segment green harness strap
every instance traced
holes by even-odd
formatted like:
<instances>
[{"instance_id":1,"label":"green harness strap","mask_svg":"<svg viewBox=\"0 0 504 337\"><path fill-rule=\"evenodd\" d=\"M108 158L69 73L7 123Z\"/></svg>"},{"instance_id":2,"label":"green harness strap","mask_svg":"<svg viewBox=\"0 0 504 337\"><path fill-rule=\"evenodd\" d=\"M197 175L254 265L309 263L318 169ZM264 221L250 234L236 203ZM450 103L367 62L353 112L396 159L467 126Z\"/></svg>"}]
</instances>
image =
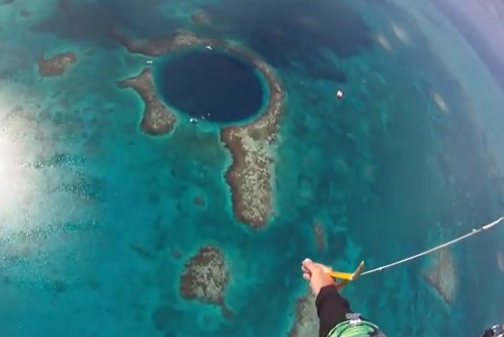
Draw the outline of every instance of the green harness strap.
<instances>
[{"instance_id":1,"label":"green harness strap","mask_svg":"<svg viewBox=\"0 0 504 337\"><path fill-rule=\"evenodd\" d=\"M328 337L357 337L370 336L377 333L380 329L374 324L364 320L359 319L357 320L347 320L342 322L338 324L329 332Z\"/></svg>"}]
</instances>

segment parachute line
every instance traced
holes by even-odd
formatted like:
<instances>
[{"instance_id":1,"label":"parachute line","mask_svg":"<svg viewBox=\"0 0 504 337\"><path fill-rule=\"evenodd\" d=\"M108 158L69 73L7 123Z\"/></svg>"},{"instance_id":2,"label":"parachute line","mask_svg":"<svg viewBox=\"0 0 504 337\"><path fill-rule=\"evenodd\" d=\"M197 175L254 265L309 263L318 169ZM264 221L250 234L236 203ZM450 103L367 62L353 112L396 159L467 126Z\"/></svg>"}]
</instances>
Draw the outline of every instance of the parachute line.
<instances>
[{"instance_id":1,"label":"parachute line","mask_svg":"<svg viewBox=\"0 0 504 337\"><path fill-rule=\"evenodd\" d=\"M500 217L500 218L479 228L480 229L474 229L470 232L457 238L430 249L406 258L383 266L366 271L361 273L360 276L362 276L374 273L380 271L411 261L449 246L456 243L464 240L483 231L491 228L499 224L503 223L504 217Z\"/></svg>"}]
</instances>

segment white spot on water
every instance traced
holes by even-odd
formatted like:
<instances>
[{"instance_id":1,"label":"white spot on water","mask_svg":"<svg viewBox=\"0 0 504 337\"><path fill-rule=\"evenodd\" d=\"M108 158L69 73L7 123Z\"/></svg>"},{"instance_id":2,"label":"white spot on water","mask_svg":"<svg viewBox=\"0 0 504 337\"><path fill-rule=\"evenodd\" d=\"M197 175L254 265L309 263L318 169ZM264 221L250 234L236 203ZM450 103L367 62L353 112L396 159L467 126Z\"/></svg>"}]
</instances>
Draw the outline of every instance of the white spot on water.
<instances>
[{"instance_id":1,"label":"white spot on water","mask_svg":"<svg viewBox=\"0 0 504 337\"><path fill-rule=\"evenodd\" d=\"M409 39L407 34L403 29L396 25L397 24L392 23L391 28L392 26L392 30L397 39L406 44L409 43Z\"/></svg>"},{"instance_id":2,"label":"white spot on water","mask_svg":"<svg viewBox=\"0 0 504 337\"><path fill-rule=\"evenodd\" d=\"M390 44L383 34L377 34L375 37L376 41L385 49L389 51L393 48L391 46Z\"/></svg>"},{"instance_id":3,"label":"white spot on water","mask_svg":"<svg viewBox=\"0 0 504 337\"><path fill-rule=\"evenodd\" d=\"M446 102L443 97L439 94L435 92L431 92L431 96L434 102L437 106L442 112L446 113L450 110L449 109L447 105Z\"/></svg>"}]
</instances>

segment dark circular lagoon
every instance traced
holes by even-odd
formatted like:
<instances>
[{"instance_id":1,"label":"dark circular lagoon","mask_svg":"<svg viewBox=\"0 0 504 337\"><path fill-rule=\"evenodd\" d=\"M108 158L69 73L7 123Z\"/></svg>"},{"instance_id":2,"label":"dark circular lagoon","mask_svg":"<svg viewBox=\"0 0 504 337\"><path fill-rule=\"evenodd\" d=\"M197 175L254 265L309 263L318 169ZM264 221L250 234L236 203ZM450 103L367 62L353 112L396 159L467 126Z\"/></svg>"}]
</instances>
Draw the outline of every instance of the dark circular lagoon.
<instances>
[{"instance_id":1,"label":"dark circular lagoon","mask_svg":"<svg viewBox=\"0 0 504 337\"><path fill-rule=\"evenodd\" d=\"M230 123L245 120L259 112L263 103L264 90L260 76L251 65L233 55L218 51L208 50L200 50L183 53L163 62L157 71L156 82L159 93L166 103L180 111L186 113L192 117L222 123Z\"/></svg>"}]
</instances>

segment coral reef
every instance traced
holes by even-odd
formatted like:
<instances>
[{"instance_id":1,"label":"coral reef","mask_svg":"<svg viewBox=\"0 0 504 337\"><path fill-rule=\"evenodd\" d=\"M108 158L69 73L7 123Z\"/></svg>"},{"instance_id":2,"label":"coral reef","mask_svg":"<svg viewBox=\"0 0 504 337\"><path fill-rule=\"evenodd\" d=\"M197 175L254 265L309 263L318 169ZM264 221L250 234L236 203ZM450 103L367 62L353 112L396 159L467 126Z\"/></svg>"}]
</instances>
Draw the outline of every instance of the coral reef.
<instances>
[{"instance_id":1,"label":"coral reef","mask_svg":"<svg viewBox=\"0 0 504 337\"><path fill-rule=\"evenodd\" d=\"M191 15L191 19L194 23L203 24L209 24L210 22L210 18L207 12L203 11L197 11Z\"/></svg>"},{"instance_id":2,"label":"coral reef","mask_svg":"<svg viewBox=\"0 0 504 337\"><path fill-rule=\"evenodd\" d=\"M229 274L223 254L217 247L211 246L204 246L193 256L185 262L183 271L180 280L180 295L186 299L191 300L195 299L203 303L207 303L221 306L223 314L226 318L231 318L234 314L226 307L225 300L225 293L229 280Z\"/></svg>"},{"instance_id":3,"label":"coral reef","mask_svg":"<svg viewBox=\"0 0 504 337\"><path fill-rule=\"evenodd\" d=\"M176 121L175 115L161 102L155 93L151 69L145 68L139 75L123 80L117 82L118 86L122 88L131 88L137 92L143 100L145 105L141 127L142 131L151 135L159 135L169 133L173 128Z\"/></svg>"},{"instance_id":4,"label":"coral reef","mask_svg":"<svg viewBox=\"0 0 504 337\"><path fill-rule=\"evenodd\" d=\"M38 63L38 70L40 75L44 77L55 77L62 76L66 72L69 67L77 62L78 58L76 54L72 52L65 52L53 56L48 58L43 57L39 58Z\"/></svg>"},{"instance_id":5,"label":"coral reef","mask_svg":"<svg viewBox=\"0 0 504 337\"><path fill-rule=\"evenodd\" d=\"M313 227L316 245L320 253L323 253L325 248L325 238L323 226L319 221L314 221L313 223Z\"/></svg>"},{"instance_id":6,"label":"coral reef","mask_svg":"<svg viewBox=\"0 0 504 337\"><path fill-rule=\"evenodd\" d=\"M221 40L200 37L188 32L179 32L166 37L151 41L132 39L119 33L112 31L110 35L132 53L139 53L150 57L161 56L168 52L191 46L209 46L237 56L254 66L263 76L268 85L269 91L269 102L257 119L245 125L224 127L221 131L221 139L230 151L234 161L227 171L225 177L231 189L234 215L237 219L256 230L265 226L269 217L273 212L272 180L273 164L272 148L277 141L278 125L284 106L284 91L280 81L269 66L259 57L243 47ZM168 111L156 96L152 93L151 99Z\"/></svg>"},{"instance_id":7,"label":"coral reef","mask_svg":"<svg viewBox=\"0 0 504 337\"><path fill-rule=\"evenodd\" d=\"M451 303L455 298L457 287L457 277L454 262L450 250L446 248L435 253L433 256L434 261L433 262L429 269L422 273L423 278L427 281L427 283L433 287L439 295L443 298L446 303Z\"/></svg>"},{"instance_id":8,"label":"coral reef","mask_svg":"<svg viewBox=\"0 0 504 337\"><path fill-rule=\"evenodd\" d=\"M319 327L319 323L315 303L315 297L310 290L306 295L296 300L295 311L295 316L293 324L289 330L288 337L310 337L316 335Z\"/></svg>"},{"instance_id":9,"label":"coral reef","mask_svg":"<svg viewBox=\"0 0 504 337\"><path fill-rule=\"evenodd\" d=\"M233 163L226 173L226 180L231 188L233 196L233 210L237 219L254 229L258 229L265 226L269 216L273 213L272 179L273 165L272 146L277 142L278 125L280 117L283 111L284 95L282 86L267 64L254 57L240 48L229 48L252 63L259 69L269 84L270 98L267 106L260 117L251 123L241 126L224 128L221 132L221 138L231 152L233 159Z\"/></svg>"}]
</instances>

